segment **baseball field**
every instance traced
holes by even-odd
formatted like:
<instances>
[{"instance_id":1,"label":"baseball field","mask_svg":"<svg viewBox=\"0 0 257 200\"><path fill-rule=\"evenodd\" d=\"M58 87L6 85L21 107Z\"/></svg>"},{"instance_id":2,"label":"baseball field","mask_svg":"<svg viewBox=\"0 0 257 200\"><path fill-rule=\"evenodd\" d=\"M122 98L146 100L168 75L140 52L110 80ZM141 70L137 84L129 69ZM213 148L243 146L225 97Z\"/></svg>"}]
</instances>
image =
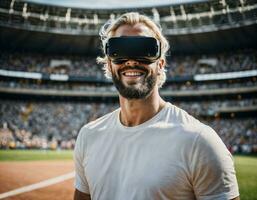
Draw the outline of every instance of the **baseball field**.
<instances>
[{"instance_id":1,"label":"baseball field","mask_svg":"<svg viewBox=\"0 0 257 200\"><path fill-rule=\"evenodd\" d=\"M29 150L0 150L0 199L13 200L30 200L34 199L41 200L51 199L60 200L68 200L72 199L73 194L74 168L72 158L72 151L51 151ZM237 176L239 184L241 200L257 200L257 156L234 156Z\"/></svg>"}]
</instances>

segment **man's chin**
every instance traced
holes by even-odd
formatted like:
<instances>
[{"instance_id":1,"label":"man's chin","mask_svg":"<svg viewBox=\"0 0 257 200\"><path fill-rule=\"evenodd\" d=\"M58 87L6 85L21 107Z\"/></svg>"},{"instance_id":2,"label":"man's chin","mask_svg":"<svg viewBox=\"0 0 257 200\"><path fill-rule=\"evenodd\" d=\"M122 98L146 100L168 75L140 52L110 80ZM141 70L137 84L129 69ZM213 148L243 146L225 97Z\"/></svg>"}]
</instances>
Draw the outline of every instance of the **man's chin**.
<instances>
[{"instance_id":1,"label":"man's chin","mask_svg":"<svg viewBox=\"0 0 257 200\"><path fill-rule=\"evenodd\" d=\"M143 79L129 80L124 79L126 80L122 79L121 82L122 80L123 85L127 87L133 86L137 85L140 86L146 81Z\"/></svg>"},{"instance_id":2,"label":"man's chin","mask_svg":"<svg viewBox=\"0 0 257 200\"><path fill-rule=\"evenodd\" d=\"M150 92L150 90L145 90L141 88L143 88L142 84L141 87L135 86L131 86L122 88L122 90L120 87L119 94L125 98L130 99L144 99Z\"/></svg>"},{"instance_id":3,"label":"man's chin","mask_svg":"<svg viewBox=\"0 0 257 200\"><path fill-rule=\"evenodd\" d=\"M137 80L129 80L119 79L114 76L113 79L114 84L118 91L121 96L128 99L143 99L147 97L150 94L153 89L156 82L156 80L155 79Z\"/></svg>"},{"instance_id":4,"label":"man's chin","mask_svg":"<svg viewBox=\"0 0 257 200\"><path fill-rule=\"evenodd\" d=\"M143 84L137 82L133 82L125 83L123 82L124 87L131 89L137 90L141 88L142 86L143 88Z\"/></svg>"}]
</instances>

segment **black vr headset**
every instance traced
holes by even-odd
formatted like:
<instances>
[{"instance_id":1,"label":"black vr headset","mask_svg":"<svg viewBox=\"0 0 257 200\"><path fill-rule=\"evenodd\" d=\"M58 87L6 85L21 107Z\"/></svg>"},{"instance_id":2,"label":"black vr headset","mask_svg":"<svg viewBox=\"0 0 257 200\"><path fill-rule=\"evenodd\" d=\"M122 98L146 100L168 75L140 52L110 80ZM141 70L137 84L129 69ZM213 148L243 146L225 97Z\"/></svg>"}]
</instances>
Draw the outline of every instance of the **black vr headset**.
<instances>
[{"instance_id":1,"label":"black vr headset","mask_svg":"<svg viewBox=\"0 0 257 200\"><path fill-rule=\"evenodd\" d=\"M121 64L125 62L129 59L132 59L137 61L141 63L148 64L155 62L156 60L160 58L161 54L161 46L159 41L152 37L138 36L123 36L119 37L114 37L110 38L106 44L105 49L105 54L111 59L113 63L117 64Z\"/></svg>"}]
</instances>

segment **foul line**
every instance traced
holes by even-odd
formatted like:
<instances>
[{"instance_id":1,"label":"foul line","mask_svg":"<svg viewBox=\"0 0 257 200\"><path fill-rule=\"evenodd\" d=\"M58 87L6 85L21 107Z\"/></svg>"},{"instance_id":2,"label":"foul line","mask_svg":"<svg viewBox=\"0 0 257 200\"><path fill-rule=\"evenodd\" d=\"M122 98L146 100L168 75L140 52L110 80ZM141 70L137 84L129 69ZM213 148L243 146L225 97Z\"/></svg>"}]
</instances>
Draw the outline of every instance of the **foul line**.
<instances>
[{"instance_id":1,"label":"foul line","mask_svg":"<svg viewBox=\"0 0 257 200\"><path fill-rule=\"evenodd\" d=\"M23 187L0 194L0 199L1 199L12 196L17 195L22 193L27 192L41 188L55 184L66 180L69 179L73 178L75 176L75 172L73 170L73 172L66 174L53 178L33 184Z\"/></svg>"}]
</instances>

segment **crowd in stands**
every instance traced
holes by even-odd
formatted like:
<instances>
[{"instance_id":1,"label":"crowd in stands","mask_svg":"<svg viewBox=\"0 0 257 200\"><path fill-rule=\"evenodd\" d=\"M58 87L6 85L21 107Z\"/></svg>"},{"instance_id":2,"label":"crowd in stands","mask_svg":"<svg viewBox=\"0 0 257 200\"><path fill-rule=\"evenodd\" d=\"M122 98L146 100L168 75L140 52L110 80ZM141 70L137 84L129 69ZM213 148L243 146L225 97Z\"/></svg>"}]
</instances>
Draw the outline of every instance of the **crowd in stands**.
<instances>
[{"instance_id":1,"label":"crowd in stands","mask_svg":"<svg viewBox=\"0 0 257 200\"><path fill-rule=\"evenodd\" d=\"M40 89L57 90L64 91L62 90L82 91L94 91L101 92L112 91L116 91L116 87L112 84L98 85L94 83L92 84L82 83L62 82L57 83L55 82L50 82L32 81L20 80L16 80L12 79L14 80L0 80L0 87L15 88L34 89Z\"/></svg>"},{"instance_id":2,"label":"crowd in stands","mask_svg":"<svg viewBox=\"0 0 257 200\"><path fill-rule=\"evenodd\" d=\"M180 84L171 83L164 85L161 89L165 90L180 91L189 91L194 90L192 91L207 90L218 89L233 88L237 88L252 87L257 85L257 80L254 76L252 79L241 81L243 82L230 81L214 82L202 83L204 82L199 83L193 82L188 81ZM0 84L1 86L1 82Z\"/></svg>"},{"instance_id":3,"label":"crowd in stands","mask_svg":"<svg viewBox=\"0 0 257 200\"><path fill-rule=\"evenodd\" d=\"M246 107L257 107L257 99L240 99L240 98L237 100L233 100L215 101L211 101L191 102L181 102L175 103L177 106L182 108L192 115L195 116L212 116L218 113L222 110L228 110L231 108L238 108L238 109Z\"/></svg>"},{"instance_id":4,"label":"crowd in stands","mask_svg":"<svg viewBox=\"0 0 257 200\"><path fill-rule=\"evenodd\" d=\"M35 148L40 149L72 149L74 146L77 134L80 129L84 124L97 118L119 107L118 103L109 103L61 102L37 102L0 100L0 149L10 148L29 149ZM215 118L204 122L211 126L220 136L229 149L236 154L237 152L244 153L257 153L257 119L252 117L253 118L239 119L227 119ZM198 118L199 118L200 112L208 112L208 109L212 110L213 107L226 106L226 102L212 102L210 103L204 102L200 104L196 102L184 102L180 103L174 103ZM251 101L256 105L256 99L252 100L241 101L237 102L232 100L232 106L238 106L238 104L247 104Z\"/></svg>"},{"instance_id":5,"label":"crowd in stands","mask_svg":"<svg viewBox=\"0 0 257 200\"><path fill-rule=\"evenodd\" d=\"M22 53L15 53L1 52L0 59L0 69L15 70L30 72L37 72L51 74L66 74L74 76L81 76L85 77L103 79L104 77L102 69L102 66L96 63L96 57L78 56L65 55L60 56L56 55L49 55ZM172 77L190 75L198 74L215 73L239 71L257 69L257 50L248 49L235 52L227 53L223 53L208 55L169 55L167 58L167 77Z\"/></svg>"},{"instance_id":6,"label":"crowd in stands","mask_svg":"<svg viewBox=\"0 0 257 200\"><path fill-rule=\"evenodd\" d=\"M118 103L62 102L34 102L22 101L0 100L0 149L73 149L79 129L85 124L119 107ZM215 129L231 152L238 153L257 153L257 119L252 117L241 119L223 119L216 117L206 121L206 116L214 116L220 109L225 108L235 107L239 108L253 106L257 106L257 99L253 98L245 99L239 95L237 100L214 100L194 102L174 102L175 105L182 108L194 116L203 118L207 124ZM96 79L105 79L102 66L97 64L96 57L43 55L39 54L15 53L1 52L0 57L0 69L30 72L37 72L49 74L67 74L73 76L81 76ZM167 77L169 78L188 75L240 71L257 69L257 50L242 50L237 52L206 55L175 56L171 55L167 57ZM111 84L105 84L100 86L99 84L73 83L65 82L60 83L52 82L6 79L0 81L0 87L37 89L70 90L75 91L112 92L116 91L115 87ZM168 83L160 90L167 91L184 91L191 90L195 91L225 88L239 88L256 86L256 77L240 82L235 80L230 82L226 81L201 84L191 82L187 82L179 84Z\"/></svg>"},{"instance_id":7,"label":"crowd in stands","mask_svg":"<svg viewBox=\"0 0 257 200\"><path fill-rule=\"evenodd\" d=\"M168 77L179 76L199 74L220 73L228 72L243 71L248 70L257 69L257 50L245 50L243 51L234 52L226 53L221 53L213 55L205 55L197 56L199 55L191 56L173 56L171 55L168 61L167 73Z\"/></svg>"},{"instance_id":8,"label":"crowd in stands","mask_svg":"<svg viewBox=\"0 0 257 200\"><path fill-rule=\"evenodd\" d=\"M3 52L0 55L0 69L31 72L40 72L50 74L52 73L73 75L86 77L95 79L106 80L101 65L96 64L95 57L69 56L43 55L39 54L17 53L11 53ZM182 56L168 56L167 74L168 78L179 76L190 75L201 73L214 73L230 71L235 71L257 69L257 50L243 50L233 53L226 53L214 55ZM110 84L99 85L99 84L76 83L66 82L49 82L37 80L33 81L13 79L6 80L0 80L0 87L34 89L70 90L76 91L97 92L95 93L110 92L116 92L114 85ZM251 77L253 78L240 82L236 80L230 82L226 81L218 82L210 82L205 84L187 81L182 83L166 83L161 90L166 91L186 91L205 90L226 88L232 88L251 87L256 86L257 77ZM55 65L59 63L56 67Z\"/></svg>"},{"instance_id":9,"label":"crowd in stands","mask_svg":"<svg viewBox=\"0 0 257 200\"><path fill-rule=\"evenodd\" d=\"M73 76L82 76L90 78L100 78L98 79L104 78L102 71L102 66L98 65L95 57L81 56L74 56L69 55L65 56L61 55L49 55L22 53L5 53L3 52L0 56L0 69L4 69L8 70L30 72L34 72L50 74L67 74Z\"/></svg>"},{"instance_id":10,"label":"crowd in stands","mask_svg":"<svg viewBox=\"0 0 257 200\"><path fill-rule=\"evenodd\" d=\"M110 111L114 105L97 104L95 103L88 104L82 103L70 103L50 102L34 103L5 101L1 101L0 110L0 123L3 127L1 134L1 143L6 140L10 141L13 136L14 141L18 141L18 144L14 145L17 147L29 147L34 148L36 143L36 147L44 148L49 147L48 142L57 142L58 146L63 148L67 145L73 148L74 140L79 130L86 122L94 120L103 113L106 113ZM31 138L30 145L27 141L27 138ZM12 137L10 137L10 132L12 133ZM7 145L9 142L3 142Z\"/></svg>"},{"instance_id":11,"label":"crowd in stands","mask_svg":"<svg viewBox=\"0 0 257 200\"><path fill-rule=\"evenodd\" d=\"M217 132L229 150L233 153L257 153L257 121L256 117L251 119L235 119L225 120L219 119L206 122L209 125Z\"/></svg>"},{"instance_id":12,"label":"crowd in stands","mask_svg":"<svg viewBox=\"0 0 257 200\"><path fill-rule=\"evenodd\" d=\"M116 87L112 84L101 84L83 83L61 82L50 82L34 81L11 79L13 80L0 80L0 87L4 88L27 89L37 89L38 91L42 89L52 90L69 91L83 91L100 93L103 92L116 92ZM164 91L193 91L193 92L202 90L225 89L236 88L240 88L255 87L257 84L257 80L255 76L253 78L239 82L238 80L234 81L211 82L205 83L201 82L201 83L187 81L182 83L170 83L166 82L166 84L159 90Z\"/></svg>"}]
</instances>

